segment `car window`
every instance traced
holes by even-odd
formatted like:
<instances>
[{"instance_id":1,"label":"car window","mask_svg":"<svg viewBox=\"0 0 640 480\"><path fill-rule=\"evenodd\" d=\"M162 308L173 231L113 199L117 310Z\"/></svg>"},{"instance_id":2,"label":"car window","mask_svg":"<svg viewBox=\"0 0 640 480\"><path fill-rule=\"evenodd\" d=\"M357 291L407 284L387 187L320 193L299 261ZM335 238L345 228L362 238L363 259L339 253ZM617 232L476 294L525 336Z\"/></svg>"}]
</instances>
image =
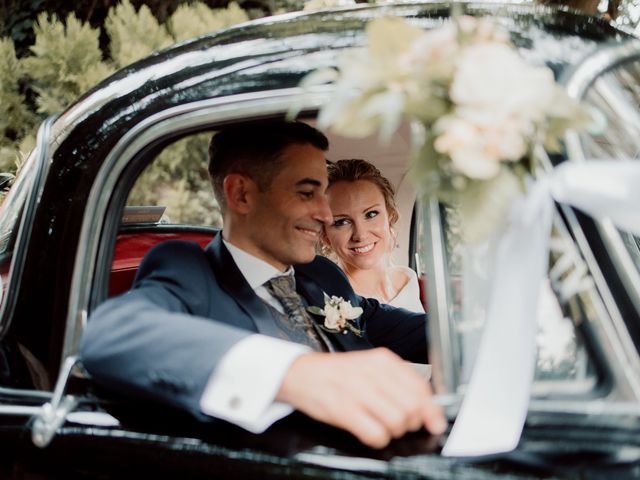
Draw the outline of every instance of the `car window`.
<instances>
[{"instance_id":1,"label":"car window","mask_svg":"<svg viewBox=\"0 0 640 480\"><path fill-rule=\"evenodd\" d=\"M625 62L610 69L597 77L585 92L583 101L596 108L602 115L606 123L602 131L582 134L580 138L581 146L586 159L618 159L625 158L640 159L640 60L634 60ZM637 269L640 270L640 239L626 232L620 232L624 243Z\"/></svg>"},{"instance_id":2,"label":"car window","mask_svg":"<svg viewBox=\"0 0 640 480\"><path fill-rule=\"evenodd\" d=\"M584 393L594 387L597 379L594 366L589 356L577 325L590 319L596 312L593 302L592 284L579 273L583 271L583 265L572 241L560 223L554 226L552 251L550 261L550 280L545 284L540 298L536 342L537 355L533 393L539 396L563 395ZM439 215L442 228L443 276L447 293L447 326L440 327L440 341L445 343L442 348L443 364L447 364L450 377L444 384L456 392L462 392L470 378L486 319L486 306L481 302L492 274L492 268L488 259L491 255L473 256L469 254L468 249L461 241L459 216L455 208L439 205ZM432 235L433 229L425 230L425 222L429 215L418 214L418 251L423 252L427 232ZM565 282L560 280L578 274L578 281ZM426 262L433 261L420 255L423 270ZM562 269L552 267L562 264ZM474 272L470 277L469 270Z\"/></svg>"},{"instance_id":3,"label":"car window","mask_svg":"<svg viewBox=\"0 0 640 480\"><path fill-rule=\"evenodd\" d=\"M33 185L37 169L31 167L34 161L35 155L31 155L25 162L14 183L0 206L0 278L1 282L0 297L0 305L4 303L10 270L12 264L13 252L26 201L29 193Z\"/></svg>"},{"instance_id":4,"label":"car window","mask_svg":"<svg viewBox=\"0 0 640 480\"><path fill-rule=\"evenodd\" d=\"M207 170L208 146L212 133L208 132L185 137L167 146L145 169L136 182L127 200L127 206L166 206L160 223L199 225L220 227L222 222L220 210L213 195Z\"/></svg>"}]
</instances>

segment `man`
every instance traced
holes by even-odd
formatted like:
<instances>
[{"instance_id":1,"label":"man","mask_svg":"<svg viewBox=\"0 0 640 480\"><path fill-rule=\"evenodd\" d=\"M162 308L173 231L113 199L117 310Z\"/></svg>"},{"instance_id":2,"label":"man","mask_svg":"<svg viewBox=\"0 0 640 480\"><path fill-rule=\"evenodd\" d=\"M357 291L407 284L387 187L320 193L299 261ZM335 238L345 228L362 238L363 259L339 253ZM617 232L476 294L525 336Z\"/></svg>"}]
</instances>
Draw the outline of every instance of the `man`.
<instances>
[{"instance_id":1,"label":"man","mask_svg":"<svg viewBox=\"0 0 640 480\"><path fill-rule=\"evenodd\" d=\"M329 143L322 133L301 123L269 122L231 127L215 135L211 142L209 173L224 217L222 233L204 250L190 242L164 242L153 249L142 262L132 290L101 305L90 318L80 349L85 366L99 384L180 407L199 417L214 416L259 433L295 408L320 421L348 430L368 446L383 447L392 439L425 426L435 435L445 430L446 422L439 407L431 401L429 385L401 359L426 362L427 350L425 316L395 309L355 295L344 275L331 261L315 256L315 247L324 226L333 220L326 197L327 175L324 153ZM325 294L339 297L364 310L355 321L363 336L347 330L336 334L321 328L323 318L306 313L305 306L324 307Z\"/></svg>"}]
</instances>

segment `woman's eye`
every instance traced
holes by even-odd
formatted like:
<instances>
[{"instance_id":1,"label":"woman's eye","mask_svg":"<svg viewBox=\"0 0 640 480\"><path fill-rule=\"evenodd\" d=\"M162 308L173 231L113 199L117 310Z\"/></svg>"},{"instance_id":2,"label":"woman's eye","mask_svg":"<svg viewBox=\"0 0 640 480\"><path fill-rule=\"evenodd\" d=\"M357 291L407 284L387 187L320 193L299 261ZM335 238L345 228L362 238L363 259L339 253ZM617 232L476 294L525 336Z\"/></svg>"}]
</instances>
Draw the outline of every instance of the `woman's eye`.
<instances>
[{"instance_id":1,"label":"woman's eye","mask_svg":"<svg viewBox=\"0 0 640 480\"><path fill-rule=\"evenodd\" d=\"M302 191L298 193L305 199L310 199L313 197L314 193L313 191Z\"/></svg>"},{"instance_id":2,"label":"woman's eye","mask_svg":"<svg viewBox=\"0 0 640 480\"><path fill-rule=\"evenodd\" d=\"M342 218L340 219L338 219L334 220L333 225L335 227L339 227L343 226L348 225L349 222L348 219Z\"/></svg>"},{"instance_id":3,"label":"woman's eye","mask_svg":"<svg viewBox=\"0 0 640 480\"><path fill-rule=\"evenodd\" d=\"M380 213L376 210L372 210L365 213L365 218L367 218L367 219L376 217Z\"/></svg>"}]
</instances>

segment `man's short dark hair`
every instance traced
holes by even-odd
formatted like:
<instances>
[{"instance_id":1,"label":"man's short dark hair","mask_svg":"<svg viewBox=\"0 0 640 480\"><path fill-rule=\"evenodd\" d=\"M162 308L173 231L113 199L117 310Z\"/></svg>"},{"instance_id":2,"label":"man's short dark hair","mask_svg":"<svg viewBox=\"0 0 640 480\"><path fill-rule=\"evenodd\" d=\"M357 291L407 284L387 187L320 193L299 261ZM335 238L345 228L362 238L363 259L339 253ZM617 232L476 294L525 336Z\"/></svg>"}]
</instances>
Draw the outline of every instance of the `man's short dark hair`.
<instances>
[{"instance_id":1,"label":"man's short dark hair","mask_svg":"<svg viewBox=\"0 0 640 480\"><path fill-rule=\"evenodd\" d=\"M208 169L215 196L222 209L226 208L223 187L224 178L231 173L239 173L247 176L254 180L261 192L267 191L273 180L280 171L282 167L280 156L283 150L290 145L302 145L309 144L323 151L328 149L328 140L324 134L316 129L304 123L299 122L269 121L270 122L248 123L227 127L215 134L212 138L209 147L209 165Z\"/></svg>"}]
</instances>

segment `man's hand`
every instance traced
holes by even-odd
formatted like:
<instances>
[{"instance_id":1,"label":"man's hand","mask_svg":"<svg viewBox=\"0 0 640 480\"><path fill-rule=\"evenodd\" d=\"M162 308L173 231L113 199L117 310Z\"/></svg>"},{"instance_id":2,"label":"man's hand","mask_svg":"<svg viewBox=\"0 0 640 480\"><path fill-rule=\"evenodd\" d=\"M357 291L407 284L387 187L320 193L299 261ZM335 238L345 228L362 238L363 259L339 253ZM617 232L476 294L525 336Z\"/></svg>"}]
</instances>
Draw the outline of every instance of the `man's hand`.
<instances>
[{"instance_id":1,"label":"man's hand","mask_svg":"<svg viewBox=\"0 0 640 480\"><path fill-rule=\"evenodd\" d=\"M402 359L387 349L380 348L366 351L333 354L321 353L311 353L300 356L289 368L276 399L287 403L306 414L320 421L349 431L365 444L374 448L384 448L392 438L398 438L410 431L415 431L424 426L433 434L440 434L446 429L447 423L441 408L432 401L430 385L422 378Z\"/></svg>"}]
</instances>

